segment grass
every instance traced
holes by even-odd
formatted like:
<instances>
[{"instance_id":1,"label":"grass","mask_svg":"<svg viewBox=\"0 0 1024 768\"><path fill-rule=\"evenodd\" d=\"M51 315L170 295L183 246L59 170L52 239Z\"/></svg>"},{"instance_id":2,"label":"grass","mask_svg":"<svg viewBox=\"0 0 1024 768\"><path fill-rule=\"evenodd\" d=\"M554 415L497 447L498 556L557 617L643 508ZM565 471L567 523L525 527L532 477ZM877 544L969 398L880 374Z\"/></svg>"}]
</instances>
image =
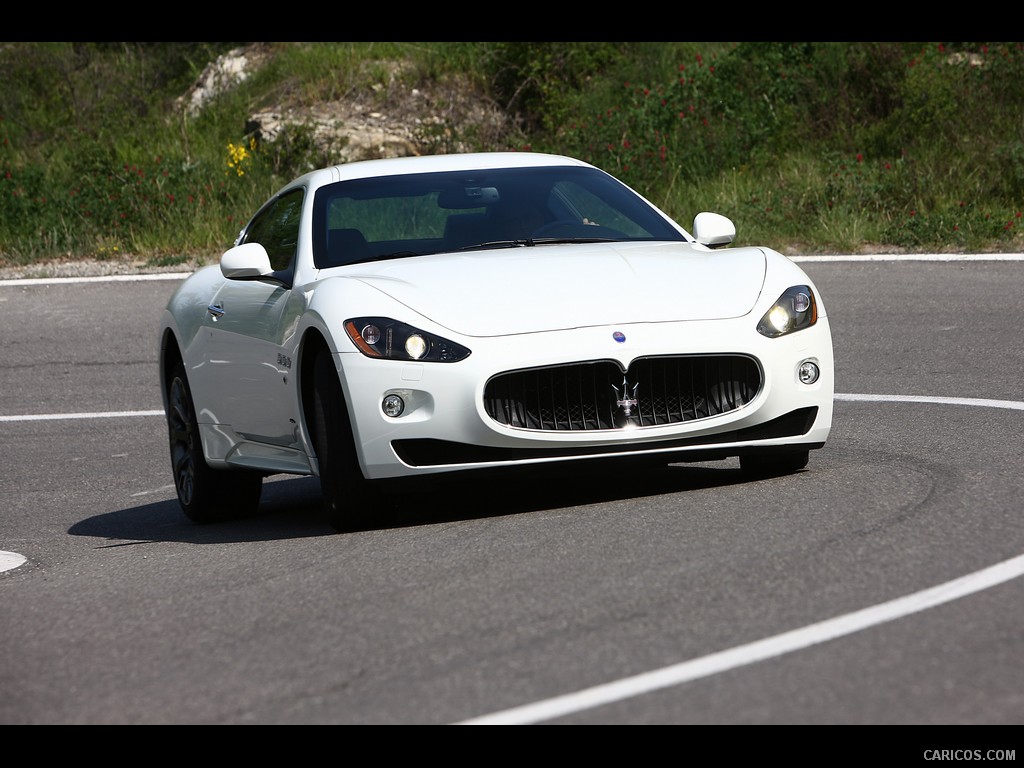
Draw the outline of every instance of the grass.
<instances>
[{"instance_id":1,"label":"grass","mask_svg":"<svg viewBox=\"0 0 1024 768\"><path fill-rule=\"evenodd\" d=\"M1007 252L1023 250L1024 166L1024 47L1019 43L771 43L262 43L267 64L193 116L179 100L211 60L243 43L21 43L0 43L0 195L0 267L73 259L132 259L163 265L213 258L230 245L247 216L282 184L315 162L329 162L300 129L273 146L256 145L243 126L256 110L351 99L388 108L398 86L418 89L456 74L482 101L500 106L511 119L506 131L482 132L455 118L431 129L481 150L528 148L577 156L616 174L685 225L702 209L720 212L736 221L740 243L758 243L792 254L861 251Z\"/></svg>"}]
</instances>

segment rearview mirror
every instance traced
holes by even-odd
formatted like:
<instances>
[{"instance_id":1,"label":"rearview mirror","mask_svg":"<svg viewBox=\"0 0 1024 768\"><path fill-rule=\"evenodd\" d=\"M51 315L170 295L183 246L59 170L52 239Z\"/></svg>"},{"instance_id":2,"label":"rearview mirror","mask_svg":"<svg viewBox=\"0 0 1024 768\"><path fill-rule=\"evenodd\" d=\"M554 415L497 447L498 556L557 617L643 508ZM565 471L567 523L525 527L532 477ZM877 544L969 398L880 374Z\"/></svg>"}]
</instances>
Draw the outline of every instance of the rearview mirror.
<instances>
[{"instance_id":1,"label":"rearview mirror","mask_svg":"<svg viewBox=\"0 0 1024 768\"><path fill-rule=\"evenodd\" d=\"M697 242L711 248L719 247L730 243L735 239L736 231L734 223L728 218L719 214L711 212L701 212L696 215L693 222L693 234Z\"/></svg>"},{"instance_id":2,"label":"rearview mirror","mask_svg":"<svg viewBox=\"0 0 1024 768\"><path fill-rule=\"evenodd\" d=\"M468 209L484 207L499 201L499 191L494 187L466 186L468 187L452 187L441 190L438 197L438 207L445 209Z\"/></svg>"},{"instance_id":3,"label":"rearview mirror","mask_svg":"<svg viewBox=\"0 0 1024 768\"><path fill-rule=\"evenodd\" d=\"M269 276L273 271L267 251L261 243L252 242L236 246L225 252L220 259L220 268L223 275L230 279L249 279Z\"/></svg>"}]
</instances>

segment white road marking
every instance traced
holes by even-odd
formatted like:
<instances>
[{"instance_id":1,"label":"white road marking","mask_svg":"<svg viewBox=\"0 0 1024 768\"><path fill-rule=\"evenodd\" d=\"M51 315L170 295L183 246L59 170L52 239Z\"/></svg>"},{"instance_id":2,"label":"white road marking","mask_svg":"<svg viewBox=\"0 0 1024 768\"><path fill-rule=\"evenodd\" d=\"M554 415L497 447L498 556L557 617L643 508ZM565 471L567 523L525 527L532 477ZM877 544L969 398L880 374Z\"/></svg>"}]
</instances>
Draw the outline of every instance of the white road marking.
<instances>
[{"instance_id":1,"label":"white road marking","mask_svg":"<svg viewBox=\"0 0 1024 768\"><path fill-rule=\"evenodd\" d=\"M1024 261L1024 254L1016 253L993 253L989 254L869 254L847 255L816 255L794 256L788 257L795 262L966 262L989 261Z\"/></svg>"},{"instance_id":2,"label":"white road marking","mask_svg":"<svg viewBox=\"0 0 1024 768\"><path fill-rule=\"evenodd\" d=\"M653 671L534 703L465 720L454 724L469 725L532 724L612 703L741 667L825 642L913 614L1005 582L1024 574L1024 554L977 572L907 596L765 639ZM969 398L835 393L834 400L877 402L913 402L987 407L1024 410L1024 402ZM165 415L162 410L90 413L0 416L0 421L15 421ZM0 551L0 572L20 567L27 559L16 553Z\"/></svg>"},{"instance_id":3,"label":"white road marking","mask_svg":"<svg viewBox=\"0 0 1024 768\"><path fill-rule=\"evenodd\" d=\"M130 495L130 498L134 498L156 494L164 494L169 490L173 490L175 487L172 483L155 489L144 491L134 493Z\"/></svg>"},{"instance_id":4,"label":"white road marking","mask_svg":"<svg viewBox=\"0 0 1024 768\"><path fill-rule=\"evenodd\" d=\"M100 282L131 282L161 280L182 280L190 276L190 272L183 273L163 273L122 275L40 278L17 278L0 280L0 286L50 285L55 284L85 283Z\"/></svg>"},{"instance_id":5,"label":"white road marking","mask_svg":"<svg viewBox=\"0 0 1024 768\"><path fill-rule=\"evenodd\" d=\"M969 262L992 261L1024 261L1024 253L983 253L981 254L864 254L842 255L800 255L788 257L795 262ZM183 280L190 276L193 272L167 272L160 273L70 277L0 279L0 287L8 287L78 283L151 281L158 280Z\"/></svg>"},{"instance_id":6,"label":"white road marking","mask_svg":"<svg viewBox=\"0 0 1024 768\"><path fill-rule=\"evenodd\" d=\"M147 416L164 416L164 410L144 410L139 411L90 412L76 413L33 414L0 416L0 422L40 421L45 420L68 420L124 417Z\"/></svg>"},{"instance_id":7,"label":"white road marking","mask_svg":"<svg viewBox=\"0 0 1024 768\"><path fill-rule=\"evenodd\" d=\"M11 570L18 567L27 561L23 555L14 552L0 551L0 572Z\"/></svg>"},{"instance_id":8,"label":"white road marking","mask_svg":"<svg viewBox=\"0 0 1024 768\"><path fill-rule=\"evenodd\" d=\"M916 613L1014 579L1024 574L1024 554L968 575L910 595L765 639L660 669L545 700L461 721L455 725L518 725L533 724L612 703L734 669L825 642ZM986 399L835 393L834 400L885 402L913 402L977 406L1024 410L1024 402Z\"/></svg>"},{"instance_id":9,"label":"white road marking","mask_svg":"<svg viewBox=\"0 0 1024 768\"><path fill-rule=\"evenodd\" d=\"M469 719L455 724L468 725L513 725L532 724L630 698L744 666L825 642L913 614L974 593L1019 577L1024 571L1024 554L977 572L904 597L768 638L653 671L527 705Z\"/></svg>"},{"instance_id":10,"label":"white road marking","mask_svg":"<svg viewBox=\"0 0 1024 768\"><path fill-rule=\"evenodd\" d=\"M922 396L885 395L877 394L846 394L836 393L833 400L883 402L887 401L929 403L976 406L1017 410L1024 410L1024 402L1016 401L969 398L961 398Z\"/></svg>"}]
</instances>

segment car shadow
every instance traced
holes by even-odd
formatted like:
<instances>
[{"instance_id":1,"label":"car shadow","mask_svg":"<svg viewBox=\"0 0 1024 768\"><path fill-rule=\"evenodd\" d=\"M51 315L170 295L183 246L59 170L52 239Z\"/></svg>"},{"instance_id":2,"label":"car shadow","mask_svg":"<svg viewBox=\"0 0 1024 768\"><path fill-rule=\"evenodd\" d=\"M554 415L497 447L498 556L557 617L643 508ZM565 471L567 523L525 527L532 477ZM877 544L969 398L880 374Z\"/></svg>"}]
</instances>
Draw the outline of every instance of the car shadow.
<instances>
[{"instance_id":1,"label":"car shadow","mask_svg":"<svg viewBox=\"0 0 1024 768\"><path fill-rule=\"evenodd\" d=\"M579 469L514 469L492 474L472 473L467 476L448 476L391 488L382 496L379 524L370 531L438 524L566 508L743 484L753 481L733 463L719 462L707 464L679 464L656 466L620 464ZM117 510L85 519L69 528L70 535L111 539L111 546L125 546L140 542L171 541L202 544L294 539L340 534L329 526L322 508L318 479L311 477L266 479L258 512L246 518L198 525L185 517L174 499Z\"/></svg>"}]
</instances>

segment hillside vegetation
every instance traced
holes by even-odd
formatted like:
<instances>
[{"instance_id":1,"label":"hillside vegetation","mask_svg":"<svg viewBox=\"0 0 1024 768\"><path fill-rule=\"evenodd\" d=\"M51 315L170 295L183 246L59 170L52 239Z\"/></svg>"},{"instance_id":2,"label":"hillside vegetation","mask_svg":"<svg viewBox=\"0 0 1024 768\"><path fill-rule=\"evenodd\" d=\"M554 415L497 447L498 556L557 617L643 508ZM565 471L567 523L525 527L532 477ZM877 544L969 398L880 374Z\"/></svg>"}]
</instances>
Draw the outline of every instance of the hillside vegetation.
<instances>
[{"instance_id":1,"label":"hillside vegetation","mask_svg":"<svg viewBox=\"0 0 1024 768\"><path fill-rule=\"evenodd\" d=\"M1004 252L1024 249L1024 45L1010 42L779 42L697 43L639 42L59 43L0 42L0 267L75 259L130 259L161 266L217 258L259 204L296 174L340 159L311 127L296 123L270 141L252 130L254 113L359 105L360 114L402 125L413 151L532 150L575 155L617 175L687 226L698 211L714 210L735 220L740 244L763 244L786 253L881 252ZM187 97L208 64L238 49L259 51L259 65L194 108Z\"/></svg>"}]
</instances>

